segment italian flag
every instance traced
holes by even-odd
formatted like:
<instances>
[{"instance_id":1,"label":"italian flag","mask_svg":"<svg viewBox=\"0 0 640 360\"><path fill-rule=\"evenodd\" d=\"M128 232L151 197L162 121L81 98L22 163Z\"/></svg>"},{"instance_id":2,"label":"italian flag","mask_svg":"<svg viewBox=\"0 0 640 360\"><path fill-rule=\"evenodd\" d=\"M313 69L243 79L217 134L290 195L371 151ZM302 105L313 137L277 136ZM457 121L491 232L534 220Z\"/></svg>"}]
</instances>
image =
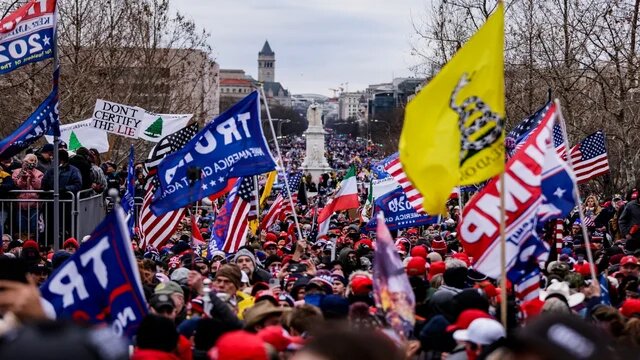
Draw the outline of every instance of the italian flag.
<instances>
[{"instance_id":1,"label":"italian flag","mask_svg":"<svg viewBox=\"0 0 640 360\"><path fill-rule=\"evenodd\" d=\"M334 213L338 211L350 209L356 209L360 206L357 190L357 181L355 168L353 165L348 171L334 196L326 205L318 215L318 220L319 228L318 237L327 233L329 220Z\"/></svg>"}]
</instances>

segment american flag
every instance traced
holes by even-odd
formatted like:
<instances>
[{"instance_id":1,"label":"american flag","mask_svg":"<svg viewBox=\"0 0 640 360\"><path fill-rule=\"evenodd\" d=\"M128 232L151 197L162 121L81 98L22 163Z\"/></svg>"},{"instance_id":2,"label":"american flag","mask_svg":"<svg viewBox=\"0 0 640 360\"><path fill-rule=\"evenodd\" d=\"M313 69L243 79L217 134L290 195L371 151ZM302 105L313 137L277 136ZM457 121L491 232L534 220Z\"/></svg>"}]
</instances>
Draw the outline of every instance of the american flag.
<instances>
[{"instance_id":1,"label":"american flag","mask_svg":"<svg viewBox=\"0 0 640 360\"><path fill-rule=\"evenodd\" d=\"M151 245L156 248L164 246L174 233L177 226L182 219L185 213L185 209L180 209L172 211L160 216L155 216L151 210L151 204L155 187L153 179L148 179L145 188L145 194L139 216L139 227L141 242L141 248Z\"/></svg>"},{"instance_id":2,"label":"american flag","mask_svg":"<svg viewBox=\"0 0 640 360\"><path fill-rule=\"evenodd\" d=\"M546 117L553 116L557 116L557 109L555 103L549 102L525 119L513 129L509 133L506 138L514 140L514 146L509 151L509 157L513 156L524 144L531 134ZM561 126L557 121L553 129L553 139L556 152L562 156L565 150L565 144Z\"/></svg>"},{"instance_id":3,"label":"american flag","mask_svg":"<svg viewBox=\"0 0 640 360\"><path fill-rule=\"evenodd\" d=\"M224 204L220 210L214 222L211 240L209 246L210 255L215 249L219 249L227 253L234 253L246 243L246 237L248 230L248 219L252 202L251 197L256 198L253 190L253 181L252 177L239 178L239 180L229 194Z\"/></svg>"},{"instance_id":4,"label":"american flag","mask_svg":"<svg viewBox=\"0 0 640 360\"><path fill-rule=\"evenodd\" d=\"M591 179L609 172L609 165L607 152L605 144L605 137L603 131L598 131L586 137L583 141L571 148L570 154L573 164L573 168L579 184L585 183Z\"/></svg>"},{"instance_id":5,"label":"american flag","mask_svg":"<svg viewBox=\"0 0 640 360\"><path fill-rule=\"evenodd\" d=\"M194 123L173 134L164 137L151 151L145 165L149 175L145 187L145 194L139 216L139 228L141 240L141 244L145 247L151 245L157 248L164 246L174 233L177 226L182 219L185 213L185 209L179 209L160 216L155 216L151 210L151 204L154 193L158 185L156 176L157 166L165 156L180 149L188 142L189 142L198 131L198 124Z\"/></svg>"},{"instance_id":6,"label":"american flag","mask_svg":"<svg viewBox=\"0 0 640 360\"><path fill-rule=\"evenodd\" d=\"M157 167L165 156L176 151L181 148L195 136L199 132L199 127L197 123L193 123L175 133L168 135L163 138L152 148L146 161L145 162L145 166L149 174L154 174Z\"/></svg>"},{"instance_id":7,"label":"american flag","mask_svg":"<svg viewBox=\"0 0 640 360\"><path fill-rule=\"evenodd\" d=\"M514 289L515 287L516 297L521 301L528 301L536 298L539 296L540 286L540 272L538 271L530 274L520 282L515 284Z\"/></svg>"},{"instance_id":8,"label":"american flag","mask_svg":"<svg viewBox=\"0 0 640 360\"><path fill-rule=\"evenodd\" d=\"M423 197L419 191L415 188L407 176L403 169L400 159L397 157L385 165L384 170L392 176L401 186L407 197L407 198L412 206L418 213L425 214L423 206Z\"/></svg>"},{"instance_id":9,"label":"american flag","mask_svg":"<svg viewBox=\"0 0 640 360\"><path fill-rule=\"evenodd\" d=\"M293 203L297 205L298 197L298 192L302 178L302 173L300 172L290 174L288 179L289 187ZM286 188L285 186L282 190L282 195L285 199L284 204L282 211L282 214L290 213L294 212L291 206L291 201L289 203Z\"/></svg>"},{"instance_id":10,"label":"american flag","mask_svg":"<svg viewBox=\"0 0 640 360\"><path fill-rule=\"evenodd\" d=\"M279 193L269 209L262 219L261 228L266 229L270 228L278 219L283 217L287 212L291 213L293 211L287 195L286 187L284 187L280 193ZM294 190L299 188L302 178L302 172L298 172L289 175L288 180L292 198L294 204L297 202L298 192Z\"/></svg>"}]
</instances>

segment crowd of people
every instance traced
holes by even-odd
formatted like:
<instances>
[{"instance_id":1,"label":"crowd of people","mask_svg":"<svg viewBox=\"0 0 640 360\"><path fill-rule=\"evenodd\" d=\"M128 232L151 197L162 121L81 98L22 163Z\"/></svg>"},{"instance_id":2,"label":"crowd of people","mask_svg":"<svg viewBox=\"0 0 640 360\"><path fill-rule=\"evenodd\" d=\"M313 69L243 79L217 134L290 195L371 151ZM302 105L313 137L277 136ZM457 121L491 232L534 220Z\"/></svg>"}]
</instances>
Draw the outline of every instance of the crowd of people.
<instances>
[{"instance_id":1,"label":"crowd of people","mask_svg":"<svg viewBox=\"0 0 640 360\"><path fill-rule=\"evenodd\" d=\"M415 297L415 327L406 338L394 332L376 302L372 275L376 243L376 232L366 232L361 218L343 210L331 218L328 235L317 237L315 204L324 204L334 191L348 166L357 165L360 183L367 183L375 176L367 170L384 156L381 149L365 140L331 134L327 139L326 159L335 170L319 179L305 178L310 201L295 206L302 237L298 236L292 211L285 214L270 228L257 230L236 253L208 252L207 247L194 244L192 232L194 224L207 242L216 211L198 208L194 222L185 217L169 242L160 248L140 247L136 236L132 242L149 311L141 324L131 347L101 330L59 325L20 326L16 324L41 324L46 316L38 300L38 287L83 244L74 238L65 239L62 249L54 252L34 239L15 238L4 232L1 252L5 258L23 258L28 265L29 284L0 280L0 359L39 357L57 349L73 358L192 359L284 359L307 360L358 359L622 359L635 357L640 343L640 201L637 190L603 199L591 193L581 205L589 239L584 238L577 209L562 221L562 235L559 239L555 223L542 234L551 248L551 256L543 265L539 294L533 298L520 298L513 284L507 284L507 293L501 293L499 281L478 273L455 235L461 212L457 198L450 201L449 212L436 224L393 231L395 245ZM113 186L121 190L123 182L115 164L101 164L99 154L79 149L73 157L60 151L65 189L74 193L86 188L99 192ZM36 153L25 155L21 163L8 158L0 161L3 192L13 189L51 189L50 146L46 145ZM289 172L297 169L305 156L304 140L299 137L285 137L280 142L284 164ZM8 219L6 213L1 220L30 222L31 217ZM507 302L507 318L501 318L500 306ZM588 261L586 246L593 250L593 264ZM366 186L362 186L361 204L366 200ZM144 179L141 174L137 185L142 191ZM268 209L276 193L265 204ZM597 281L590 274L594 268Z\"/></svg>"}]
</instances>

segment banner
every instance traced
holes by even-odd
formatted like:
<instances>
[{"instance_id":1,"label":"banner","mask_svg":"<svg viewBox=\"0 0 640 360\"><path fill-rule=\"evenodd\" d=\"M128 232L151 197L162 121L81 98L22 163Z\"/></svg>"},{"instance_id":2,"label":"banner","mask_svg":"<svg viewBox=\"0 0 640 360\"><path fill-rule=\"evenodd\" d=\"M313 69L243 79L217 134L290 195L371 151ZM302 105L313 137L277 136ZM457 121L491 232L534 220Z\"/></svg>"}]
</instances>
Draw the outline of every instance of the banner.
<instances>
[{"instance_id":1,"label":"banner","mask_svg":"<svg viewBox=\"0 0 640 360\"><path fill-rule=\"evenodd\" d=\"M90 149L94 148L100 153L106 153L109 149L109 145L107 132L103 130L97 129L92 126L93 119L89 119L60 126L60 140L66 143L69 151L76 151L78 148L83 147ZM53 143L53 136L47 135L45 137L48 143Z\"/></svg>"},{"instance_id":2,"label":"banner","mask_svg":"<svg viewBox=\"0 0 640 360\"><path fill-rule=\"evenodd\" d=\"M57 269L40 288L43 306L48 313L55 313L58 319L69 318L88 323L109 323L116 334L133 338L140 323L147 312L147 308L136 262L131 246L130 238L122 209L118 208L106 216L105 220L96 227L88 241L84 242L73 256Z\"/></svg>"},{"instance_id":3,"label":"banner","mask_svg":"<svg viewBox=\"0 0 640 360\"><path fill-rule=\"evenodd\" d=\"M433 224L437 222L437 217L428 216L419 214L410 204L402 188L398 187L396 189L386 194L375 200L375 206L374 213L383 212L386 224L389 230L394 230L425 225ZM377 220L374 216L364 228L368 231L376 231Z\"/></svg>"},{"instance_id":4,"label":"banner","mask_svg":"<svg viewBox=\"0 0 640 360\"><path fill-rule=\"evenodd\" d=\"M228 178L261 174L274 170L276 165L267 145L263 132L260 117L260 104L258 92L255 91L207 124L203 129L180 150L166 156L158 166L158 177L160 185L153 197L152 209L155 214L159 215L188 205L225 188Z\"/></svg>"},{"instance_id":5,"label":"banner","mask_svg":"<svg viewBox=\"0 0 640 360\"><path fill-rule=\"evenodd\" d=\"M152 142L159 142L163 137L176 132L184 128L193 116L193 114L157 114L149 112L145 112L141 123L139 127L138 135L140 139L146 140Z\"/></svg>"},{"instance_id":6,"label":"banner","mask_svg":"<svg viewBox=\"0 0 640 360\"><path fill-rule=\"evenodd\" d=\"M55 43L56 9L56 0L31 0L12 13L4 17L0 23L0 74L8 73L24 65L47 59L53 57Z\"/></svg>"},{"instance_id":7,"label":"banner","mask_svg":"<svg viewBox=\"0 0 640 360\"><path fill-rule=\"evenodd\" d=\"M0 153L5 157L11 157L21 152L32 144L45 134L55 135L60 133L58 115L58 101L57 86L54 86L53 90L45 100L23 123L18 129L0 141Z\"/></svg>"},{"instance_id":8,"label":"banner","mask_svg":"<svg viewBox=\"0 0 640 360\"><path fill-rule=\"evenodd\" d=\"M553 142L553 128L556 114L555 104L550 110L537 128L508 162L504 176L506 221L506 252L508 278L515 283L520 281L522 276L537 270L537 259L549 251L544 249L544 243L539 241L536 228L548 220L562 217L568 214L575 205L574 194L575 178L565 162L561 160L555 149ZM495 177L464 207L462 221L458 228L458 236L467 254L475 259L474 269L492 278L498 278L501 272L500 257L500 190L499 177Z\"/></svg>"},{"instance_id":9,"label":"banner","mask_svg":"<svg viewBox=\"0 0 640 360\"><path fill-rule=\"evenodd\" d=\"M404 339L408 339L413 332L415 321L415 296L401 260L399 256L388 228L385 225L383 215L379 213L374 218L379 219L376 231L377 237L373 268L373 280L374 298L376 307L384 313L386 321L394 331Z\"/></svg>"},{"instance_id":10,"label":"banner","mask_svg":"<svg viewBox=\"0 0 640 360\"><path fill-rule=\"evenodd\" d=\"M127 175L125 192L121 199L121 204L122 208L126 215L127 225L131 232L131 234L134 234L135 220L135 180L136 180L134 167L135 157L134 147L131 143L130 148L129 160L127 170Z\"/></svg>"},{"instance_id":11,"label":"banner","mask_svg":"<svg viewBox=\"0 0 640 360\"><path fill-rule=\"evenodd\" d=\"M92 119L92 126L96 128L130 138L138 138L138 132L145 115L145 110L138 107L120 104L98 99L94 108Z\"/></svg>"}]
</instances>

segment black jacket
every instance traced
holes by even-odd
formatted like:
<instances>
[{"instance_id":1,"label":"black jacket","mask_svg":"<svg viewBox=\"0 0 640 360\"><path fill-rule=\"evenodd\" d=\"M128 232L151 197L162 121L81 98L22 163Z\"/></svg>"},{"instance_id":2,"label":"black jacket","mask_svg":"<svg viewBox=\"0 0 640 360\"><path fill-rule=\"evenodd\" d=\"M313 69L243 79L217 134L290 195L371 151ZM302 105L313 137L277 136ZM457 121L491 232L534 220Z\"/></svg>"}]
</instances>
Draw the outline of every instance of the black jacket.
<instances>
[{"instance_id":1,"label":"black jacket","mask_svg":"<svg viewBox=\"0 0 640 360\"><path fill-rule=\"evenodd\" d=\"M82 184L82 178L78 169L72 165L66 164L59 167L59 182L61 198L65 198L65 192L71 192L77 195L77 192L81 190ZM42 185L42 190L53 190L53 184L54 180L53 173L54 168L50 168L45 174L43 178Z\"/></svg>"},{"instance_id":2,"label":"black jacket","mask_svg":"<svg viewBox=\"0 0 640 360\"><path fill-rule=\"evenodd\" d=\"M619 226L621 234L624 236L628 235L633 225L640 225L640 205L637 199L631 201L627 203L619 218Z\"/></svg>"}]
</instances>

